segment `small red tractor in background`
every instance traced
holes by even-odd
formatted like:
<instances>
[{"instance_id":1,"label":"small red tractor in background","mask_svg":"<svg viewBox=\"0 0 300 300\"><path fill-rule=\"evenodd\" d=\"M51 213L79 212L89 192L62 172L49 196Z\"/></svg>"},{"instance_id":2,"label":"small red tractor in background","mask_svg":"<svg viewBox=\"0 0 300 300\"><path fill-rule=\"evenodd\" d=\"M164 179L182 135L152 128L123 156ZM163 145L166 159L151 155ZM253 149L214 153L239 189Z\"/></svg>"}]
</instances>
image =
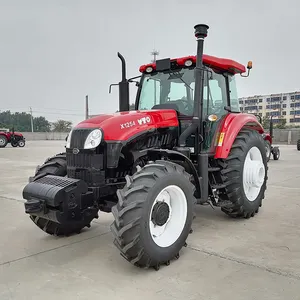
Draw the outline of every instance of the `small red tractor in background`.
<instances>
[{"instance_id":1,"label":"small red tractor in background","mask_svg":"<svg viewBox=\"0 0 300 300\"><path fill-rule=\"evenodd\" d=\"M122 80L119 84L119 113L103 114L83 121L73 128L67 138L66 151L49 158L36 171L24 188L25 211L36 226L48 234L62 236L80 232L85 227L89 227L93 219L99 217L98 212L112 212L114 219L111 229L115 244L124 258L134 265L143 268L154 267L157 271L162 264L168 265L172 259L177 258L189 235L195 214L195 204L209 205L221 208L224 213L233 218L251 218L258 212L265 196L268 171L263 128L254 115L240 112L235 80L236 73L247 77L252 66L249 62L247 76L245 66L232 60L203 55L203 45L209 26L200 24L194 27L197 41L197 55L172 59L166 58L140 67L141 75L126 80L126 65L124 57L118 53L122 63ZM138 87L134 112L129 110L129 83L135 81Z\"/></svg>"},{"instance_id":2,"label":"small red tractor in background","mask_svg":"<svg viewBox=\"0 0 300 300\"><path fill-rule=\"evenodd\" d=\"M13 147L24 147L25 145L25 139L22 133L16 132L15 132L13 127L12 131L8 131L10 130L5 128L0 128L0 148L2 148L6 147L9 142L12 146Z\"/></svg>"},{"instance_id":3,"label":"small red tractor in background","mask_svg":"<svg viewBox=\"0 0 300 300\"><path fill-rule=\"evenodd\" d=\"M273 116L272 114L270 118L269 133L265 131L262 135L265 141L265 145L267 158L267 163L270 159L272 154L274 160L279 160L280 156L280 150L278 146L273 146L273 136L274 138L273 131ZM262 123L262 119L260 115L256 115L256 116L261 124Z\"/></svg>"}]
</instances>

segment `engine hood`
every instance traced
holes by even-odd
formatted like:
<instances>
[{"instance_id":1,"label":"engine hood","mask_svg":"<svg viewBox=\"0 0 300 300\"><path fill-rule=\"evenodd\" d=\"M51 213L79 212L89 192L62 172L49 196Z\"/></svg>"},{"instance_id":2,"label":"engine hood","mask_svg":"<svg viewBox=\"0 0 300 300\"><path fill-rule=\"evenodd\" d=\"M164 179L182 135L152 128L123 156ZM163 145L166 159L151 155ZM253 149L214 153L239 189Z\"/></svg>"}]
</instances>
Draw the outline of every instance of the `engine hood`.
<instances>
[{"instance_id":1,"label":"engine hood","mask_svg":"<svg viewBox=\"0 0 300 300\"><path fill-rule=\"evenodd\" d=\"M103 130L104 136L104 140L109 141L124 141L133 136L142 132L157 128L176 127L179 125L178 121L177 114L175 110L169 110L150 110L122 112L111 114L101 114L92 118L83 121L78 124L75 128L99 128Z\"/></svg>"}]
</instances>

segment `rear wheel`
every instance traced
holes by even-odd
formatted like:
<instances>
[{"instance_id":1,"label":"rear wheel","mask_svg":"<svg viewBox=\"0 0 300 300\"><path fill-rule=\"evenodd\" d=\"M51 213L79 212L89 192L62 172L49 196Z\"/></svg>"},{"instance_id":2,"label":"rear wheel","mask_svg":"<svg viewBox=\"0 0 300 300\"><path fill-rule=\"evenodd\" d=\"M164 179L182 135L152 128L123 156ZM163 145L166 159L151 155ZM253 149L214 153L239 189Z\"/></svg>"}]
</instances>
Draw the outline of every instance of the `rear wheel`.
<instances>
[{"instance_id":1,"label":"rear wheel","mask_svg":"<svg viewBox=\"0 0 300 300\"><path fill-rule=\"evenodd\" d=\"M267 178L267 161L264 141L260 134L253 130L242 130L237 136L227 159L220 161L220 164L222 168L221 172L226 188L225 187L226 192L222 197L229 197L223 200L229 200L229 204L221 208L223 212L232 217L242 217L249 218L254 216L262 205L265 194Z\"/></svg>"},{"instance_id":2,"label":"rear wheel","mask_svg":"<svg viewBox=\"0 0 300 300\"><path fill-rule=\"evenodd\" d=\"M169 264L171 259L179 257L179 252L186 243L186 239L191 231L191 227L194 214L194 206L196 201L193 195L195 189L190 180L190 175L186 173L183 167L168 161L157 161L154 163L150 163L141 168L131 177L127 177L127 183L123 189L118 191L118 204L112 208L112 212L115 219L111 226L111 230L114 237L114 243L118 248L124 258L136 266L144 268L155 267L157 270L161 264Z\"/></svg>"},{"instance_id":3,"label":"rear wheel","mask_svg":"<svg viewBox=\"0 0 300 300\"><path fill-rule=\"evenodd\" d=\"M6 136L2 135L0 135L0 148L2 148L6 147L6 146L8 142L8 138L7 140Z\"/></svg>"},{"instance_id":4,"label":"rear wheel","mask_svg":"<svg viewBox=\"0 0 300 300\"><path fill-rule=\"evenodd\" d=\"M267 162L270 160L271 156L271 151L272 153L271 148L271 143L267 140L265 140L265 144L266 154Z\"/></svg>"},{"instance_id":5,"label":"rear wheel","mask_svg":"<svg viewBox=\"0 0 300 300\"><path fill-rule=\"evenodd\" d=\"M83 223L79 225L73 226L67 225L69 226L63 226L63 225L44 218L38 217L30 214L30 219L42 230L48 234L58 236L66 236L70 235L74 233L80 233L81 229L89 225L93 218L92 216L90 221L89 219ZM37 167L34 177L30 178L30 181L34 181L38 179L47 175L51 175L62 176L62 177L67 176L67 168L66 157L65 153L61 153L47 159L43 165Z\"/></svg>"}]
</instances>

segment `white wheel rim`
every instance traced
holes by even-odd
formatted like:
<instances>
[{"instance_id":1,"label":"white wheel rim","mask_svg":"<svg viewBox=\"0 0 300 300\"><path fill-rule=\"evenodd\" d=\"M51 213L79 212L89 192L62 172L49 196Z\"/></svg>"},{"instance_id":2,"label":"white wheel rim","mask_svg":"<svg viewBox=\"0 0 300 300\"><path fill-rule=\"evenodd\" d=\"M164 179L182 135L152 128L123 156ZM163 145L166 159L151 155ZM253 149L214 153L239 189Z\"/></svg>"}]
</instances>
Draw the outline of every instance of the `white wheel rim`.
<instances>
[{"instance_id":1,"label":"white wheel rim","mask_svg":"<svg viewBox=\"0 0 300 300\"><path fill-rule=\"evenodd\" d=\"M163 247L168 247L175 243L180 236L184 228L186 222L187 216L187 201L186 197L184 193L180 187L173 185L171 185L166 187L159 193L154 202L151 209L150 214L149 223L150 229L150 233L153 240L158 246ZM161 226L155 225L151 218L154 206L160 201L164 202L168 205L169 209L169 216L165 224Z\"/></svg>"},{"instance_id":2,"label":"white wheel rim","mask_svg":"<svg viewBox=\"0 0 300 300\"><path fill-rule=\"evenodd\" d=\"M254 201L259 194L262 186L264 182L265 174L265 168L260 150L256 147L252 147L248 152L244 163L243 176L243 184L244 192L249 201Z\"/></svg>"},{"instance_id":3,"label":"white wheel rim","mask_svg":"<svg viewBox=\"0 0 300 300\"><path fill-rule=\"evenodd\" d=\"M0 144L2 147L5 143L5 139L4 138L0 138Z\"/></svg>"},{"instance_id":4,"label":"white wheel rim","mask_svg":"<svg viewBox=\"0 0 300 300\"><path fill-rule=\"evenodd\" d=\"M19 146L23 146L24 144L23 140L22 142L21 140L19 143Z\"/></svg>"}]
</instances>

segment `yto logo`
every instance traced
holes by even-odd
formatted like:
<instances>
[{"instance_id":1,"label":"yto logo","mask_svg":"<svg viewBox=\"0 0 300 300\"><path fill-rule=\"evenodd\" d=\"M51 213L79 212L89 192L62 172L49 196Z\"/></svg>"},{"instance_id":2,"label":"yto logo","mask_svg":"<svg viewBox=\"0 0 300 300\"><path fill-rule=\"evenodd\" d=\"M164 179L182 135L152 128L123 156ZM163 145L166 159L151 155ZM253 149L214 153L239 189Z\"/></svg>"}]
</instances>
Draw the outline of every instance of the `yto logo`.
<instances>
[{"instance_id":1,"label":"yto logo","mask_svg":"<svg viewBox=\"0 0 300 300\"><path fill-rule=\"evenodd\" d=\"M148 117L144 117L142 118L137 120L140 126L141 125L146 124L151 122L151 121L150 117L146 116Z\"/></svg>"}]
</instances>

